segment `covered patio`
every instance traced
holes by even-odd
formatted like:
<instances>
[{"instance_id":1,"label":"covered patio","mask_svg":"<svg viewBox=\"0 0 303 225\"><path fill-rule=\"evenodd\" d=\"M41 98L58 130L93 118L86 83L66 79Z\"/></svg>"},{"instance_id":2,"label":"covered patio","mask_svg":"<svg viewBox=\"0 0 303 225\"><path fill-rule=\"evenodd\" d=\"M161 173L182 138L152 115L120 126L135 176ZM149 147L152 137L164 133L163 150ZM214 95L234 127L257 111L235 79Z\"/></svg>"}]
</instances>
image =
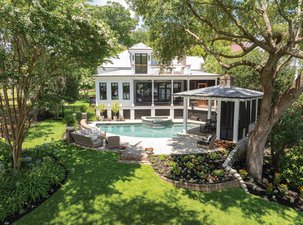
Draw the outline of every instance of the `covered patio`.
<instances>
[{"instance_id":1,"label":"covered patio","mask_svg":"<svg viewBox=\"0 0 303 225\"><path fill-rule=\"evenodd\" d=\"M211 107L212 105L212 101L215 101L217 106L216 111L216 135L217 139L231 141L236 143L246 137L248 133L254 129L257 120L259 104L263 94L262 92L221 84L221 85L198 89L177 93L174 96L183 98L183 134L186 135L187 131L189 100L207 100L208 108L208 114L207 119L210 120L212 113Z\"/></svg>"}]
</instances>

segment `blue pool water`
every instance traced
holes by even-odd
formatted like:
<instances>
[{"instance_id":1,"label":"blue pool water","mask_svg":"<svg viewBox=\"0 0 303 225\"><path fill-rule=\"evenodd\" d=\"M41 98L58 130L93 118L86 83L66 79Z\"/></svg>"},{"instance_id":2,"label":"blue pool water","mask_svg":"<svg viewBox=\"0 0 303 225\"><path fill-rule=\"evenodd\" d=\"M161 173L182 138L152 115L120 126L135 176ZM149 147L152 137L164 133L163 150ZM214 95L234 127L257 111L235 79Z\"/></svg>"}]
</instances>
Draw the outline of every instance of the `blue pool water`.
<instances>
[{"instance_id":1,"label":"blue pool water","mask_svg":"<svg viewBox=\"0 0 303 225\"><path fill-rule=\"evenodd\" d=\"M170 127L163 128L159 129L150 128L142 127L142 124L97 124L96 126L102 130L113 134L124 136L137 137L158 138L170 138L177 135L177 133L178 133L182 132L183 128L183 124L174 124ZM200 125L198 124L188 124L188 129L191 129L196 127Z\"/></svg>"}]
</instances>

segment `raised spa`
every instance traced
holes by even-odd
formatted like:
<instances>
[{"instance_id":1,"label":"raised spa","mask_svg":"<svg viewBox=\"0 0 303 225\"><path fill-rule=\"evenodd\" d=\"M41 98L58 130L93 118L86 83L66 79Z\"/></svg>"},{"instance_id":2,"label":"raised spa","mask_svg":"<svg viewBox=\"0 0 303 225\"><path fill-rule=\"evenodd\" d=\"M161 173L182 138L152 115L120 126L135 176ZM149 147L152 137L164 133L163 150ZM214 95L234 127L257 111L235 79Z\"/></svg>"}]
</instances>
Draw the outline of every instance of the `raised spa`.
<instances>
[{"instance_id":1,"label":"raised spa","mask_svg":"<svg viewBox=\"0 0 303 225\"><path fill-rule=\"evenodd\" d=\"M172 118L168 116L147 116L145 117L141 117L142 121L142 126L148 128L163 128L172 126Z\"/></svg>"}]
</instances>

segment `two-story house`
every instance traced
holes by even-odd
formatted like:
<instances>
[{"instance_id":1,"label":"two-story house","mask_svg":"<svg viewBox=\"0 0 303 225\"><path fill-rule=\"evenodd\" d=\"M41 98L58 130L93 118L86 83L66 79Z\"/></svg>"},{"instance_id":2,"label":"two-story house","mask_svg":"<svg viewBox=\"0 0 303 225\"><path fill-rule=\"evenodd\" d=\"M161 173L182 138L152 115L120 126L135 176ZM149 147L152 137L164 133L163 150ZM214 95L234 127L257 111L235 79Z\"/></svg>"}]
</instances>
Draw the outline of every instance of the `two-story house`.
<instances>
[{"instance_id":1,"label":"two-story house","mask_svg":"<svg viewBox=\"0 0 303 225\"><path fill-rule=\"evenodd\" d=\"M95 77L96 99L96 105L104 104L106 107L105 117L112 118L111 106L114 101L118 101L121 106L120 115L127 119L139 119L143 116L170 116L173 118L182 118L183 114L183 102L180 97L173 97L174 93L206 87L217 85L220 75L203 72L203 67L204 61L202 57L192 56L186 56L180 63L176 60L173 61L170 69L163 70L152 57L153 49L142 43L140 43L122 52L116 57L109 59L110 62L99 66ZM206 101L196 101L190 105L190 110L194 109L200 116L207 115L207 105Z\"/></svg>"}]
</instances>

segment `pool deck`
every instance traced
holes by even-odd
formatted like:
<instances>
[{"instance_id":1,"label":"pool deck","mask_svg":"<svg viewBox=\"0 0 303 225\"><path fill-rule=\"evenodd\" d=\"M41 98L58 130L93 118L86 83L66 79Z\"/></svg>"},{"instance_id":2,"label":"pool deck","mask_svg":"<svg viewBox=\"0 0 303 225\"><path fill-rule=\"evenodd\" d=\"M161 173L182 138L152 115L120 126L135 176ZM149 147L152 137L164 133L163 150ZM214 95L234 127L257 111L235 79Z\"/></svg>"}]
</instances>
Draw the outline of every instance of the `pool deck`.
<instances>
[{"instance_id":1,"label":"pool deck","mask_svg":"<svg viewBox=\"0 0 303 225\"><path fill-rule=\"evenodd\" d=\"M164 154L168 155L173 154L194 154L206 152L210 151L214 151L218 150L214 148L208 150L205 148L197 148L197 140L201 140L201 136L204 135L199 131L199 127L192 129L188 130L188 134L184 135L179 133L177 136L170 138L148 138L138 137L120 136L120 141L121 145L127 146L125 151L131 153L138 154L142 154L146 153L144 149L147 148L153 148L155 154ZM92 123L92 125L101 124L118 124L137 123L141 123L141 120L127 120L125 121L99 121ZM190 123L194 123L201 124L201 121L189 121ZM116 134L108 133L107 132L107 136L117 136ZM182 122L184 120L174 120L175 123Z\"/></svg>"}]
</instances>

